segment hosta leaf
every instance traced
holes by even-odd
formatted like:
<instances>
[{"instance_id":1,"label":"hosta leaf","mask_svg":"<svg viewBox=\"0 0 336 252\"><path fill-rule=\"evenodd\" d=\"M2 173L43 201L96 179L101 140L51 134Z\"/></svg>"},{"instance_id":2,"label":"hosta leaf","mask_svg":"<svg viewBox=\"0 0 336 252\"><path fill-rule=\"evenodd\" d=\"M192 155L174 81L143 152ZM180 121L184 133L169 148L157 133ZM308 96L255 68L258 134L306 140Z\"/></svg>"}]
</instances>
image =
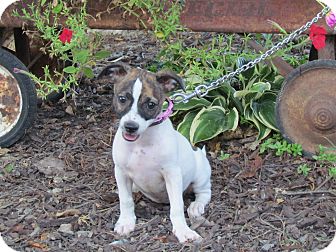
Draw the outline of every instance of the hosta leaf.
<instances>
[{"instance_id":1,"label":"hosta leaf","mask_svg":"<svg viewBox=\"0 0 336 252\"><path fill-rule=\"evenodd\" d=\"M239 117L237 109L233 108L229 113L223 108L219 106L212 106L214 107L204 108L195 116L190 129L190 138L192 143L194 144L198 142L210 139L225 131L229 130L233 130L237 129Z\"/></svg>"},{"instance_id":2,"label":"hosta leaf","mask_svg":"<svg viewBox=\"0 0 336 252\"><path fill-rule=\"evenodd\" d=\"M226 109L227 109L228 103L227 105L226 99L222 96L218 96L220 97L215 98L211 105L212 106L220 106Z\"/></svg>"},{"instance_id":3,"label":"hosta leaf","mask_svg":"<svg viewBox=\"0 0 336 252\"><path fill-rule=\"evenodd\" d=\"M276 99L276 95L272 93L267 93L269 94L266 94L258 100L252 103L251 107L256 118L267 127L276 131L278 131L277 125L276 124L275 111Z\"/></svg>"},{"instance_id":4,"label":"hosta leaf","mask_svg":"<svg viewBox=\"0 0 336 252\"><path fill-rule=\"evenodd\" d=\"M249 105L247 105L244 111L245 120L246 119L250 121L257 127L258 131L258 135L257 140L261 140L268 136L270 134L271 130L272 129L268 128L264 125L257 119L253 113L253 112Z\"/></svg>"},{"instance_id":5,"label":"hosta leaf","mask_svg":"<svg viewBox=\"0 0 336 252\"><path fill-rule=\"evenodd\" d=\"M182 102L174 105L174 110L180 110L184 111L193 109L198 108L206 107L210 105L211 103L207 100L203 98L192 98L189 102L185 103Z\"/></svg>"},{"instance_id":6,"label":"hosta leaf","mask_svg":"<svg viewBox=\"0 0 336 252\"><path fill-rule=\"evenodd\" d=\"M234 93L234 97L241 98L242 98L248 95L249 94L254 94L254 95L257 99L259 94L260 95L263 94L266 90L270 90L271 86L270 83L266 82L258 82L256 83L255 83L248 89L241 90Z\"/></svg>"},{"instance_id":7,"label":"hosta leaf","mask_svg":"<svg viewBox=\"0 0 336 252\"><path fill-rule=\"evenodd\" d=\"M197 109L196 111L192 111L186 114L182 122L177 126L177 130L190 141L190 131L191 125L195 117L199 111Z\"/></svg>"}]
</instances>

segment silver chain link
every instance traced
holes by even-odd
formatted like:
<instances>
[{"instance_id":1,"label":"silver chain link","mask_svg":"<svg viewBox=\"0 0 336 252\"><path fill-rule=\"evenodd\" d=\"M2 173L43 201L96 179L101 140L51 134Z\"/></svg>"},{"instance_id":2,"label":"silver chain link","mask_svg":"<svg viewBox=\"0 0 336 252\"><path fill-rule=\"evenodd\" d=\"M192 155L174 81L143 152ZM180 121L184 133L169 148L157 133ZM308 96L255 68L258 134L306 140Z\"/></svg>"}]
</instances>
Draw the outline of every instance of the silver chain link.
<instances>
[{"instance_id":1,"label":"silver chain link","mask_svg":"<svg viewBox=\"0 0 336 252\"><path fill-rule=\"evenodd\" d=\"M199 85L195 88L193 92L185 94L186 93L176 93L171 96L172 101L176 104L182 102L187 103L191 98L196 97L200 98L205 96L209 91L218 87L224 82L245 71L253 67L270 56L272 55L280 49L286 44L287 44L300 35L309 28L320 19L326 15L330 10L328 7L326 7L321 11L310 21L309 21L304 25L291 33L284 39L278 43L273 46L268 50L260 56L252 61L249 62L238 68L233 72L229 73L214 81L207 84L203 84Z\"/></svg>"}]
</instances>

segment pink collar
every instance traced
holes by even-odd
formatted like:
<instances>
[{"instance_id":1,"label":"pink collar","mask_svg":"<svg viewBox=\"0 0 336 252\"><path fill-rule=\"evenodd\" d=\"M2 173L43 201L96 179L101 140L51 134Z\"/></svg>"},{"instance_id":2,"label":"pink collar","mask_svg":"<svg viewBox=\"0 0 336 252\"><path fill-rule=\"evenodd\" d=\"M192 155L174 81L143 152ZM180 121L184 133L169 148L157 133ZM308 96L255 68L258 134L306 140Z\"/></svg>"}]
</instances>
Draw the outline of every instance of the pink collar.
<instances>
[{"instance_id":1,"label":"pink collar","mask_svg":"<svg viewBox=\"0 0 336 252\"><path fill-rule=\"evenodd\" d=\"M173 101L169 98L167 96L166 101L168 102L168 106L167 110L164 111L159 114L155 119L155 121L149 126L154 126L159 124L166 120L166 119L170 117L173 112L173 105L174 107Z\"/></svg>"}]
</instances>

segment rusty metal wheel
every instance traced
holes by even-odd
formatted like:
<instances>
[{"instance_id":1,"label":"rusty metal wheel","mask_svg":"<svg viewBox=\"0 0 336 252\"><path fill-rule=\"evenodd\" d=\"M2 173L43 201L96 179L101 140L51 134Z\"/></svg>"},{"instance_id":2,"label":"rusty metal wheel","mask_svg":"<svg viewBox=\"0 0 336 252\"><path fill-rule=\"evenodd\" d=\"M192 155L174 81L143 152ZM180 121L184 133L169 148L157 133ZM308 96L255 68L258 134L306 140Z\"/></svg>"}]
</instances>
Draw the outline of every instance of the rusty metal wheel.
<instances>
[{"instance_id":1,"label":"rusty metal wheel","mask_svg":"<svg viewBox=\"0 0 336 252\"><path fill-rule=\"evenodd\" d=\"M289 141L301 144L306 154L309 155L315 154L318 150L318 146L321 145L332 148L336 146L336 60L316 60L303 65L292 71L286 78L277 99L276 111L277 115L277 124L283 136Z\"/></svg>"},{"instance_id":2,"label":"rusty metal wheel","mask_svg":"<svg viewBox=\"0 0 336 252\"><path fill-rule=\"evenodd\" d=\"M0 147L7 147L13 144L22 137L30 126L34 119L37 107L37 99L35 86L29 77L24 74L14 72L15 68L28 71L22 62L9 52L0 48Z\"/></svg>"}]
</instances>

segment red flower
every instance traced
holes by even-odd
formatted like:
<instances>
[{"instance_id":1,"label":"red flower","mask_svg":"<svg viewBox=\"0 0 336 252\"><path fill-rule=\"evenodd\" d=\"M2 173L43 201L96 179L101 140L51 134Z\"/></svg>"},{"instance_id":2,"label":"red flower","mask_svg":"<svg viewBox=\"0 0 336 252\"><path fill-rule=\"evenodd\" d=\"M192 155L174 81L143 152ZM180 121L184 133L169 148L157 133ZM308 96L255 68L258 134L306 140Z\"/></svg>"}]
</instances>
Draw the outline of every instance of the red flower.
<instances>
[{"instance_id":1,"label":"red flower","mask_svg":"<svg viewBox=\"0 0 336 252\"><path fill-rule=\"evenodd\" d=\"M318 26L314 24L311 27L309 36L312 41L312 42L314 46L317 50L321 49L324 47L325 47L326 36L327 32L326 32L325 28L321 27L322 26Z\"/></svg>"},{"instance_id":2,"label":"red flower","mask_svg":"<svg viewBox=\"0 0 336 252\"><path fill-rule=\"evenodd\" d=\"M72 38L73 32L72 30L65 28L62 31L62 32L59 36L60 41L63 43L70 43Z\"/></svg>"}]
</instances>

